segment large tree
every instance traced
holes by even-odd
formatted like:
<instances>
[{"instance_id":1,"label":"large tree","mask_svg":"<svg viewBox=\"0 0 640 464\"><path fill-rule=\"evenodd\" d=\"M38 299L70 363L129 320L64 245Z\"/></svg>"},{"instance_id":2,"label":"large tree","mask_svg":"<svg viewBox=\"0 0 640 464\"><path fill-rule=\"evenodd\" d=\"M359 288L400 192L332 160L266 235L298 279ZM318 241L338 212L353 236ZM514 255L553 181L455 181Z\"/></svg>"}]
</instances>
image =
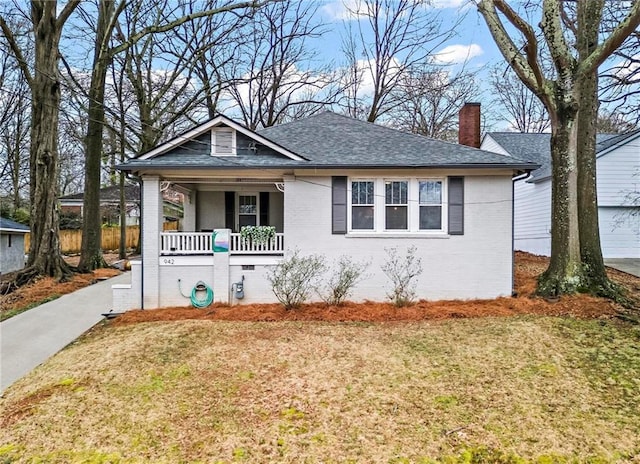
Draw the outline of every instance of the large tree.
<instances>
[{"instance_id":1,"label":"large tree","mask_svg":"<svg viewBox=\"0 0 640 464\"><path fill-rule=\"evenodd\" d=\"M457 141L458 114L460 109L460 102L473 101L477 99L480 92L473 74L462 70L456 73L438 66L431 66L424 69L416 70L403 76L394 92L394 98L399 101L399 105L389 112L391 124L401 130L442 140Z\"/></svg>"},{"instance_id":2,"label":"large tree","mask_svg":"<svg viewBox=\"0 0 640 464\"><path fill-rule=\"evenodd\" d=\"M497 106L496 116L509 124L515 131L526 133L540 133L548 131L550 127L550 121L546 109L542 103L522 82L510 67L506 68L502 65L492 68L490 75L490 88L493 99Z\"/></svg>"},{"instance_id":3,"label":"large tree","mask_svg":"<svg viewBox=\"0 0 640 464\"><path fill-rule=\"evenodd\" d=\"M595 122L598 108L597 87L598 68L625 40L640 25L640 2L629 3L626 13L619 23L606 34L601 34L602 14L605 0L579 1L575 3L558 0L543 1L539 26L544 42L540 43L534 28L504 0L482 0L476 5L485 20L497 45L507 62L522 81L545 105L551 121L552 191L551 259L549 266L538 282L538 293L545 295L554 295L584 291L611 296L616 292L606 276L600 245L595 182ZM545 46L553 64L553 76L545 75L540 56ZM504 20L517 32L508 33Z\"/></svg>"},{"instance_id":4,"label":"large tree","mask_svg":"<svg viewBox=\"0 0 640 464\"><path fill-rule=\"evenodd\" d=\"M344 90L343 106L347 114L353 117L374 122L396 108L403 100L399 99L396 91L407 74L423 67L430 62L435 51L442 43L453 35L455 26L443 31L438 11L426 2L418 2L414 0L356 0L345 4L348 15L348 32L343 39L342 51L346 59L346 66L344 70Z\"/></svg>"},{"instance_id":5,"label":"large tree","mask_svg":"<svg viewBox=\"0 0 640 464\"><path fill-rule=\"evenodd\" d=\"M100 170L102 157L102 145L105 119L104 92L108 67L115 56L126 51L151 34L158 34L173 30L190 21L195 19L241 9L253 10L260 7L270 0L260 1L256 0L233 3L222 3L220 7L216 1L208 1L204 9L183 14L182 5L177 2L172 9L168 3L165 9L161 10L155 7L155 1L148 4L144 1L130 2L123 0L116 6L113 0L99 0L96 37L90 87L88 95L88 107L87 130L85 138L86 157L85 166L85 183L83 225L83 234L79 270L87 271L100 267L103 263L101 248L101 223L99 203L99 194L101 182ZM128 5L141 14L145 11L155 15L156 20L138 30L133 30L126 36L119 35L112 44L114 34L120 15Z\"/></svg>"},{"instance_id":6,"label":"large tree","mask_svg":"<svg viewBox=\"0 0 640 464\"><path fill-rule=\"evenodd\" d=\"M58 148L58 129L61 89L61 80L59 71L60 41L63 27L81 0L70 0L59 8L56 0L32 0L30 15L34 41L34 58L32 64L27 61L14 33L5 19L4 14L0 14L0 27L18 63L31 92L30 169L31 239L27 267L19 273L15 281L17 285L27 282L37 275L47 275L62 279L70 274L70 269L61 257L59 238L59 221L57 205L57 188L59 159Z\"/></svg>"},{"instance_id":7,"label":"large tree","mask_svg":"<svg viewBox=\"0 0 640 464\"><path fill-rule=\"evenodd\" d=\"M239 112L245 125L251 129L266 127L312 114L320 110L333 99L335 92L331 85L333 80L328 70L317 70L312 66L317 54L309 48L309 39L320 37L324 31L324 26L315 19L318 6L315 2L301 2L297 0L285 0L267 6L256 13L244 29L247 40L238 45L235 66L226 69L233 74L222 76L224 80L236 82L226 90L233 105Z\"/></svg>"}]
</instances>

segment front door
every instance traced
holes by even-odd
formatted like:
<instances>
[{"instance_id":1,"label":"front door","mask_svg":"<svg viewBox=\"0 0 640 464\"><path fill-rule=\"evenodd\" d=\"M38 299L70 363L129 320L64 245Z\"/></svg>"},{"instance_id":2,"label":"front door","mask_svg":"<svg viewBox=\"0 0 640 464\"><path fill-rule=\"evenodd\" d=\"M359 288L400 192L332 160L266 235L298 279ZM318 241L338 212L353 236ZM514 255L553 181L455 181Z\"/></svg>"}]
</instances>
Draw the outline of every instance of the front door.
<instances>
[{"instance_id":1,"label":"front door","mask_svg":"<svg viewBox=\"0 0 640 464\"><path fill-rule=\"evenodd\" d=\"M254 194L238 194L238 222L240 230L244 226L255 226L259 225L259 218L258 214L259 210L258 199L258 195Z\"/></svg>"}]
</instances>

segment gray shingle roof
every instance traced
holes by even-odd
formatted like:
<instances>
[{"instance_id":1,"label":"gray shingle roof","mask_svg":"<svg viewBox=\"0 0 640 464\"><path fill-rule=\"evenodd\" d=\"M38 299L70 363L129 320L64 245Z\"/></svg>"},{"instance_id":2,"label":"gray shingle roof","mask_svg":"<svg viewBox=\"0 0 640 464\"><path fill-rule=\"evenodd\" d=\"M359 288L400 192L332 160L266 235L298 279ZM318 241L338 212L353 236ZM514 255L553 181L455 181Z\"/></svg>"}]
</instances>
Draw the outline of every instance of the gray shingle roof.
<instances>
[{"instance_id":1,"label":"gray shingle roof","mask_svg":"<svg viewBox=\"0 0 640 464\"><path fill-rule=\"evenodd\" d=\"M261 145L253 151L238 142L238 156L216 157L209 154L210 147L204 138L197 144L187 143L148 160L132 160L124 165L124 169L135 170L148 168L256 168L374 168L417 167L448 167L459 168L502 167L513 169L531 169L537 167L514 157L506 156L461 145L432 139L426 137L408 133L329 112L323 112L307 118L259 130L257 134L306 159L293 160Z\"/></svg>"},{"instance_id":2,"label":"gray shingle roof","mask_svg":"<svg viewBox=\"0 0 640 464\"><path fill-rule=\"evenodd\" d=\"M533 134L529 133L507 132L490 132L489 135L503 148L515 157L521 160L526 160L540 165L540 168L532 172L532 175L529 181L534 182L549 178L551 174L550 133L539 133ZM596 140L596 154L597 154L631 137L640 133L640 129L624 134L598 134Z\"/></svg>"},{"instance_id":3,"label":"gray shingle roof","mask_svg":"<svg viewBox=\"0 0 640 464\"><path fill-rule=\"evenodd\" d=\"M0 216L0 230L5 230L18 231L26 233L30 231L29 227L20 223L14 221Z\"/></svg>"}]
</instances>

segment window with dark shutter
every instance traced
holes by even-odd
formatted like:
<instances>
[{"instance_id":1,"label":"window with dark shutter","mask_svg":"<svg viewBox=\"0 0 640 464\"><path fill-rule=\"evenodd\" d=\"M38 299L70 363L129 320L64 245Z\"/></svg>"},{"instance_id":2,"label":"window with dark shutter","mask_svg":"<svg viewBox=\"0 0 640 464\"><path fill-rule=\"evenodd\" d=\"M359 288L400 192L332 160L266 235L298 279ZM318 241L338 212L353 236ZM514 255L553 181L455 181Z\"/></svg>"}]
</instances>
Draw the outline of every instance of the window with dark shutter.
<instances>
[{"instance_id":1,"label":"window with dark shutter","mask_svg":"<svg viewBox=\"0 0 640 464\"><path fill-rule=\"evenodd\" d=\"M332 234L346 234L347 230L347 176L332 176Z\"/></svg>"},{"instance_id":2,"label":"window with dark shutter","mask_svg":"<svg viewBox=\"0 0 640 464\"><path fill-rule=\"evenodd\" d=\"M231 191L227 191L225 194L225 228L230 229L234 232L235 226L235 192Z\"/></svg>"},{"instance_id":3,"label":"window with dark shutter","mask_svg":"<svg viewBox=\"0 0 640 464\"><path fill-rule=\"evenodd\" d=\"M464 235L464 177L448 177L448 200L449 204L448 213L448 233L451 235Z\"/></svg>"},{"instance_id":4,"label":"window with dark shutter","mask_svg":"<svg viewBox=\"0 0 640 464\"><path fill-rule=\"evenodd\" d=\"M264 226L269 225L269 209L269 199L270 195L269 192L260 192L259 197L259 214L260 218L259 223Z\"/></svg>"}]
</instances>

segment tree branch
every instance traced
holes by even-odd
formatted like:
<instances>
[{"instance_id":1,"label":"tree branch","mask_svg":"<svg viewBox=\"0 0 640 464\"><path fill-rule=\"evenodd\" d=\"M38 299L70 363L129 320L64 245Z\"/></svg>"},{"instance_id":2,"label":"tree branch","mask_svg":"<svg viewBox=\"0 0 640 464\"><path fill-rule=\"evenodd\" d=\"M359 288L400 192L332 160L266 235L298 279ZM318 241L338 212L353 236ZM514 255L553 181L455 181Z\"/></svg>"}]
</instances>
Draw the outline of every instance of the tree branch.
<instances>
[{"instance_id":1,"label":"tree branch","mask_svg":"<svg viewBox=\"0 0 640 464\"><path fill-rule=\"evenodd\" d=\"M60 13L57 20L57 29L61 29L69 17L75 9L80 3L80 0L69 0L65 5L63 9Z\"/></svg>"},{"instance_id":2,"label":"tree branch","mask_svg":"<svg viewBox=\"0 0 640 464\"><path fill-rule=\"evenodd\" d=\"M497 46L506 60L526 86L537 95L545 97L548 93L545 83L546 81L539 82L538 77L532 68L528 59L524 57L507 32L498 15L496 8L496 1L503 3L502 0L482 0L475 5L484 18ZM518 15L503 4L505 15L512 14L513 18L511 21L515 26L518 21L514 18ZM534 60L538 69L537 59Z\"/></svg>"},{"instance_id":3,"label":"tree branch","mask_svg":"<svg viewBox=\"0 0 640 464\"><path fill-rule=\"evenodd\" d=\"M256 9L270 3L279 2L284 0L266 0L262 1L254 0L242 2L228 5L221 7L198 12L187 15L164 25L159 25L155 24L147 27L141 31L134 34L121 44L110 49L111 56L119 53L129 48L142 38L150 34L165 32L175 28L189 21L203 17L210 16L239 9L250 8Z\"/></svg>"},{"instance_id":4,"label":"tree branch","mask_svg":"<svg viewBox=\"0 0 640 464\"><path fill-rule=\"evenodd\" d=\"M33 78L29 69L28 65L11 29L10 29L3 16L0 14L0 27L9 45L28 84L31 87L33 83Z\"/></svg>"},{"instance_id":5,"label":"tree branch","mask_svg":"<svg viewBox=\"0 0 640 464\"><path fill-rule=\"evenodd\" d=\"M640 1L634 1L631 9L623 21L621 21L609 37L588 56L585 60L580 63L578 70L580 75L584 75L592 73L623 43L625 39L635 31L640 25Z\"/></svg>"},{"instance_id":6,"label":"tree branch","mask_svg":"<svg viewBox=\"0 0 640 464\"><path fill-rule=\"evenodd\" d=\"M548 45L549 50L558 74L561 75L570 71L575 60L569 51L569 47L566 41L561 24L561 10L559 0L544 0L543 5L542 18L540 25Z\"/></svg>"}]
</instances>

